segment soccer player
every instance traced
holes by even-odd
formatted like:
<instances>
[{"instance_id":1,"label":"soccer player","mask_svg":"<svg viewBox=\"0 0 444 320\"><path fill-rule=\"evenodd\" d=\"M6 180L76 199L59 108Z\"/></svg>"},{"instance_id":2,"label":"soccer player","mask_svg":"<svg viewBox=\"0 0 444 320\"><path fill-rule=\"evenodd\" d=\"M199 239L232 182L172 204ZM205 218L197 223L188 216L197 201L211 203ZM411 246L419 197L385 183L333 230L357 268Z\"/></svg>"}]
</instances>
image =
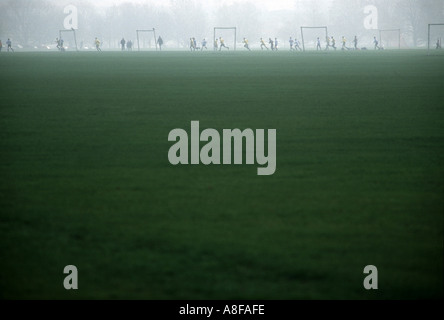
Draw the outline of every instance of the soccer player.
<instances>
[{"instance_id":1,"label":"soccer player","mask_svg":"<svg viewBox=\"0 0 444 320\"><path fill-rule=\"evenodd\" d=\"M56 39L56 43L57 45L56 46L59 51L60 49L60 41L57 37Z\"/></svg>"},{"instance_id":2,"label":"soccer player","mask_svg":"<svg viewBox=\"0 0 444 320\"><path fill-rule=\"evenodd\" d=\"M270 45L272 51L274 51L274 43L272 39L270 38L269 37L269 41L268 41Z\"/></svg>"},{"instance_id":3,"label":"soccer player","mask_svg":"<svg viewBox=\"0 0 444 320\"><path fill-rule=\"evenodd\" d=\"M124 51L125 50L125 46L126 42L124 38L122 38L120 42L121 44L121 50Z\"/></svg>"},{"instance_id":4,"label":"soccer player","mask_svg":"<svg viewBox=\"0 0 444 320\"><path fill-rule=\"evenodd\" d=\"M207 49L207 42L205 38L204 38L201 43L202 47L201 45L201 50L202 52L204 48Z\"/></svg>"},{"instance_id":5,"label":"soccer player","mask_svg":"<svg viewBox=\"0 0 444 320\"><path fill-rule=\"evenodd\" d=\"M216 37L214 40L214 50L217 51L218 49L218 40Z\"/></svg>"},{"instance_id":6,"label":"soccer player","mask_svg":"<svg viewBox=\"0 0 444 320\"><path fill-rule=\"evenodd\" d=\"M229 51L229 47L226 46L224 42L224 39L221 37L220 36L219 41L220 44L219 51L221 51L222 47L227 48Z\"/></svg>"},{"instance_id":7,"label":"soccer player","mask_svg":"<svg viewBox=\"0 0 444 320\"><path fill-rule=\"evenodd\" d=\"M160 35L157 40L157 42L159 46L160 52L161 50L161 48L163 44L163 40Z\"/></svg>"},{"instance_id":8,"label":"soccer player","mask_svg":"<svg viewBox=\"0 0 444 320\"><path fill-rule=\"evenodd\" d=\"M353 49L358 50L357 44L358 46L358 40L356 34L353 41L354 47L355 48Z\"/></svg>"},{"instance_id":9,"label":"soccer player","mask_svg":"<svg viewBox=\"0 0 444 320\"><path fill-rule=\"evenodd\" d=\"M349 49L346 45L346 39L343 35L342 37L342 46L341 50L349 50Z\"/></svg>"},{"instance_id":10,"label":"soccer player","mask_svg":"<svg viewBox=\"0 0 444 320\"><path fill-rule=\"evenodd\" d=\"M374 45L374 49L376 50L380 50L379 43L375 36L374 37L374 42L373 40Z\"/></svg>"},{"instance_id":11,"label":"soccer player","mask_svg":"<svg viewBox=\"0 0 444 320\"><path fill-rule=\"evenodd\" d=\"M290 51L291 51L295 50L293 46L294 46L294 41L291 36L289 40L290 46Z\"/></svg>"},{"instance_id":12,"label":"soccer player","mask_svg":"<svg viewBox=\"0 0 444 320\"><path fill-rule=\"evenodd\" d=\"M275 49L277 52L278 48L278 41L276 37L274 42L275 46Z\"/></svg>"},{"instance_id":13,"label":"soccer player","mask_svg":"<svg viewBox=\"0 0 444 320\"><path fill-rule=\"evenodd\" d=\"M244 37L243 39L244 47L250 51L251 51L248 44L248 39L247 39Z\"/></svg>"},{"instance_id":14,"label":"soccer player","mask_svg":"<svg viewBox=\"0 0 444 320\"><path fill-rule=\"evenodd\" d=\"M64 45L64 41L61 37L59 41L60 43L60 49L61 51L65 51Z\"/></svg>"},{"instance_id":15,"label":"soccer player","mask_svg":"<svg viewBox=\"0 0 444 320\"><path fill-rule=\"evenodd\" d=\"M335 40L333 36L331 36L331 47L334 48L335 51L337 49L335 45Z\"/></svg>"},{"instance_id":16,"label":"soccer player","mask_svg":"<svg viewBox=\"0 0 444 320\"><path fill-rule=\"evenodd\" d=\"M321 38L317 37L317 45L316 50L319 51L317 50L322 50L321 46L320 39Z\"/></svg>"},{"instance_id":17,"label":"soccer player","mask_svg":"<svg viewBox=\"0 0 444 320\"><path fill-rule=\"evenodd\" d=\"M441 49L441 43L439 38L438 37L436 44L436 49ZM0 47L0 52L1 50L1 46ZM1 40L0 43L1 44Z\"/></svg>"},{"instance_id":18,"label":"soccer player","mask_svg":"<svg viewBox=\"0 0 444 320\"><path fill-rule=\"evenodd\" d=\"M194 45L194 43L193 38L190 38L190 51L194 51L195 50Z\"/></svg>"},{"instance_id":19,"label":"soccer player","mask_svg":"<svg viewBox=\"0 0 444 320\"><path fill-rule=\"evenodd\" d=\"M126 46L127 46L127 50L130 51L132 51L132 47L133 45L132 40L128 40Z\"/></svg>"},{"instance_id":20,"label":"soccer player","mask_svg":"<svg viewBox=\"0 0 444 320\"><path fill-rule=\"evenodd\" d=\"M3 45L1 39L0 42L0 52L1 52Z\"/></svg>"},{"instance_id":21,"label":"soccer player","mask_svg":"<svg viewBox=\"0 0 444 320\"><path fill-rule=\"evenodd\" d=\"M98 51L102 51L100 47L100 43L101 44L99 39L97 37L95 38L95 42L96 50Z\"/></svg>"},{"instance_id":22,"label":"soccer player","mask_svg":"<svg viewBox=\"0 0 444 320\"><path fill-rule=\"evenodd\" d=\"M13 53L14 51L12 47L12 43L10 39L8 38L7 42L6 40L7 48L8 53L10 49Z\"/></svg>"},{"instance_id":23,"label":"soccer player","mask_svg":"<svg viewBox=\"0 0 444 320\"><path fill-rule=\"evenodd\" d=\"M197 42L195 38L193 36L193 42L194 50L198 50L201 49L197 46Z\"/></svg>"},{"instance_id":24,"label":"soccer player","mask_svg":"<svg viewBox=\"0 0 444 320\"><path fill-rule=\"evenodd\" d=\"M299 50L302 51L302 48L300 47L300 43L298 39L295 38L295 50Z\"/></svg>"},{"instance_id":25,"label":"soccer player","mask_svg":"<svg viewBox=\"0 0 444 320\"><path fill-rule=\"evenodd\" d=\"M264 47L268 50L269 50L264 41L263 38L260 38L261 48L262 51Z\"/></svg>"},{"instance_id":26,"label":"soccer player","mask_svg":"<svg viewBox=\"0 0 444 320\"><path fill-rule=\"evenodd\" d=\"M330 39L327 35L326 40L326 46L325 50L329 50L330 44Z\"/></svg>"}]
</instances>

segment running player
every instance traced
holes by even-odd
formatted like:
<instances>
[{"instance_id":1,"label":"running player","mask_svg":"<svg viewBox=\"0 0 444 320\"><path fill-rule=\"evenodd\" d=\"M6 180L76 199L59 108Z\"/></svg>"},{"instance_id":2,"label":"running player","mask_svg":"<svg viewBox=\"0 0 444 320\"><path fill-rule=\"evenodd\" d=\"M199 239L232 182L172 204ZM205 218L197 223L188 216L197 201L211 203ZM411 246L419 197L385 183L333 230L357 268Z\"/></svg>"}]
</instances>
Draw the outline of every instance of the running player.
<instances>
[{"instance_id":1,"label":"running player","mask_svg":"<svg viewBox=\"0 0 444 320\"><path fill-rule=\"evenodd\" d=\"M300 43L298 39L295 38L295 50L299 50L302 51L302 48L300 47Z\"/></svg>"},{"instance_id":2,"label":"running player","mask_svg":"<svg viewBox=\"0 0 444 320\"><path fill-rule=\"evenodd\" d=\"M214 40L214 50L217 51L218 49L218 40L216 37Z\"/></svg>"},{"instance_id":3,"label":"running player","mask_svg":"<svg viewBox=\"0 0 444 320\"><path fill-rule=\"evenodd\" d=\"M204 38L201 43L201 50L202 52L204 48L207 49L208 49L206 45L207 45L207 42L205 38Z\"/></svg>"},{"instance_id":4,"label":"running player","mask_svg":"<svg viewBox=\"0 0 444 320\"><path fill-rule=\"evenodd\" d=\"M346 39L343 35L342 37L342 46L341 50L349 50L349 49L346 45Z\"/></svg>"},{"instance_id":5,"label":"running player","mask_svg":"<svg viewBox=\"0 0 444 320\"><path fill-rule=\"evenodd\" d=\"M379 43L375 36L374 35L374 39L373 41L374 45L374 49L376 50L380 50L381 48L379 47Z\"/></svg>"},{"instance_id":6,"label":"running player","mask_svg":"<svg viewBox=\"0 0 444 320\"><path fill-rule=\"evenodd\" d=\"M291 51L295 50L293 46L294 46L294 41L291 36L289 40L290 46L290 51Z\"/></svg>"},{"instance_id":7,"label":"running player","mask_svg":"<svg viewBox=\"0 0 444 320\"><path fill-rule=\"evenodd\" d=\"M224 42L224 40L221 36L219 39L220 44L219 51L221 51L222 47L227 48L229 51L229 47L226 46Z\"/></svg>"},{"instance_id":8,"label":"running player","mask_svg":"<svg viewBox=\"0 0 444 320\"><path fill-rule=\"evenodd\" d=\"M260 38L261 48L262 51L264 47L268 50L269 50L265 43L266 42L262 39L264 38Z\"/></svg>"},{"instance_id":9,"label":"running player","mask_svg":"<svg viewBox=\"0 0 444 320\"><path fill-rule=\"evenodd\" d=\"M102 51L100 47L100 43L101 44L99 39L97 37L95 38L95 42L96 50L98 51Z\"/></svg>"},{"instance_id":10,"label":"running player","mask_svg":"<svg viewBox=\"0 0 444 320\"><path fill-rule=\"evenodd\" d=\"M337 49L335 45L335 40L333 36L331 36L331 47L334 48L335 51Z\"/></svg>"},{"instance_id":11,"label":"running player","mask_svg":"<svg viewBox=\"0 0 444 320\"><path fill-rule=\"evenodd\" d=\"M248 44L248 39L247 39L244 37L243 39L244 47L250 51L251 51Z\"/></svg>"}]
</instances>

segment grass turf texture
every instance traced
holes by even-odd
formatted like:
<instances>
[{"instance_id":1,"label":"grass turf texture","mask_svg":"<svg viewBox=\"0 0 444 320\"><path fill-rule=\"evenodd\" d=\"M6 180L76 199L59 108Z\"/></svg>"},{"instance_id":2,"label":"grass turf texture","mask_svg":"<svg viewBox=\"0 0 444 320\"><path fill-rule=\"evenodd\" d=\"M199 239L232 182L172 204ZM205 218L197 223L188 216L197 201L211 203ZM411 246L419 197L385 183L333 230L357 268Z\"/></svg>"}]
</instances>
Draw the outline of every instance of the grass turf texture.
<instances>
[{"instance_id":1,"label":"grass turf texture","mask_svg":"<svg viewBox=\"0 0 444 320\"><path fill-rule=\"evenodd\" d=\"M0 297L8 299L368 299L443 298L443 294L444 56L428 56L422 51L390 51L289 54L282 52L194 53L25 53L1 54L0 165ZM168 161L168 132L176 127L190 130L190 120L199 120L201 129L208 128L277 128L277 172L271 176L256 176L256 165L171 166ZM63 268L71 263L79 269L79 291L63 289ZM379 273L379 290L363 290L364 265L377 265Z\"/></svg>"}]
</instances>

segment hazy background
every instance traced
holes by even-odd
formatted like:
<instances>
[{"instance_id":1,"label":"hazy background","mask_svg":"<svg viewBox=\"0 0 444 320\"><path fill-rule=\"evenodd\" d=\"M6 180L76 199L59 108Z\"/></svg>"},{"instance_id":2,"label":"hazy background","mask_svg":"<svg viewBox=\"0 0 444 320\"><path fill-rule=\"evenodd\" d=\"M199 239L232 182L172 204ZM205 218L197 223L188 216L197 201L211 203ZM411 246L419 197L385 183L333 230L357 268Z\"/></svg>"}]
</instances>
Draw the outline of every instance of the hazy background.
<instances>
[{"instance_id":1,"label":"hazy background","mask_svg":"<svg viewBox=\"0 0 444 320\"><path fill-rule=\"evenodd\" d=\"M55 40L66 16L63 11L66 5L71 4L77 6L79 21L77 35L78 43L91 47L96 36L101 40L104 49L117 48L122 37L136 41L136 29L147 29L156 28L157 35L162 35L167 49L188 48L189 37L195 37L199 42L204 37L208 39L211 48L214 26L237 26L239 43L244 36L248 38L253 48L259 47L259 37L270 38L278 37L283 48L288 45L289 36L300 37L300 25L312 26L325 25L329 27L329 34L334 35L339 46L339 39L343 35L350 41L356 34L360 39L360 45L371 46L371 39L378 34L377 30L365 30L363 22L365 17L364 6L373 5L377 7L379 16L378 23L379 29L402 29L402 47L409 48L425 46L427 41L427 23L444 23L444 0L285 0L261 1L237 0L229 1L207 0L122 0L76 1L54 0L0 0L0 38L4 44L7 38L11 38L14 45L30 49L44 49L49 46L53 49ZM444 36L444 27L437 30L433 36ZM67 34L65 41L68 45L72 41ZM232 40L230 33L226 33L227 42ZM318 33L312 33L307 36L312 39Z\"/></svg>"}]
</instances>

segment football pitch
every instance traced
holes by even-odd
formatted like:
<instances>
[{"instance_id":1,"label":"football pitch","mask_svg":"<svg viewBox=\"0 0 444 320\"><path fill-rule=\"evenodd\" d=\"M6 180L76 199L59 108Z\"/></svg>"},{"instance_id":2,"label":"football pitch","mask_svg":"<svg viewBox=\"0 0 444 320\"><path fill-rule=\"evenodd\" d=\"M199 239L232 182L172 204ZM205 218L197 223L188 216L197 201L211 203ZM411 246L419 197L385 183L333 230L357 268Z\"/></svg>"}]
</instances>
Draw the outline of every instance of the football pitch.
<instances>
[{"instance_id":1,"label":"football pitch","mask_svg":"<svg viewBox=\"0 0 444 320\"><path fill-rule=\"evenodd\" d=\"M282 52L70 52L0 54L0 299L412 299L443 298L444 148L444 54L427 56L426 50L405 51L296 53ZM276 129L276 173L268 176L257 176L257 165L170 165L168 133L178 127L190 132L190 122L199 120L201 129ZM78 290L65 290L63 269L69 264L78 267ZM378 272L378 290L366 290L363 285L366 265L376 265Z\"/></svg>"}]
</instances>

